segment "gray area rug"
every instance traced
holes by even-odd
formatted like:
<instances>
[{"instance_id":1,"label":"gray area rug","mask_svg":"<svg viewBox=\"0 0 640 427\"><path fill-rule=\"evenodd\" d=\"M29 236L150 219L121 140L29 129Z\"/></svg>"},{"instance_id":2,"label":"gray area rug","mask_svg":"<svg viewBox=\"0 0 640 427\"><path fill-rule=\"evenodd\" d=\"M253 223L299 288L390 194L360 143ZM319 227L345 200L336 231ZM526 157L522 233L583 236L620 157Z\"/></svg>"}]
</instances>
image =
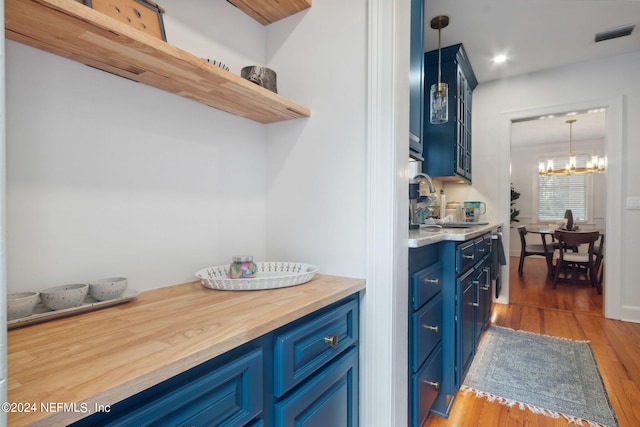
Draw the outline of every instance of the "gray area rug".
<instances>
[{"instance_id":1,"label":"gray area rug","mask_svg":"<svg viewBox=\"0 0 640 427\"><path fill-rule=\"evenodd\" d=\"M505 328L492 325L487 330L479 346L477 354L464 380L462 389L475 392L477 396L511 406L519 405L520 409L528 409L534 412L556 418L563 416L570 422L580 425L618 427L617 420L609 400L589 343L584 341L574 341Z\"/></svg>"}]
</instances>

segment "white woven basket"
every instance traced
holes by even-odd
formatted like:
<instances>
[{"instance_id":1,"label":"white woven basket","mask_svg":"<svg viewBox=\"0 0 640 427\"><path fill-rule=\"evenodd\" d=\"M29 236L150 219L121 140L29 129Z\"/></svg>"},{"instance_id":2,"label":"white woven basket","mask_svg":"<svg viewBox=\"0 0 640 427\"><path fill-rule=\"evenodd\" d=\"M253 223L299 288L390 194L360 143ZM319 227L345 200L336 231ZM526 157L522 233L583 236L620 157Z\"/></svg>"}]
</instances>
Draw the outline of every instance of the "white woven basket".
<instances>
[{"instance_id":1,"label":"white woven basket","mask_svg":"<svg viewBox=\"0 0 640 427\"><path fill-rule=\"evenodd\" d=\"M273 289L298 285L312 280L319 267L307 264L288 262L256 262L257 270L256 278L245 278L233 279L229 277L229 265L210 267L194 273L200 280L203 286L211 289L222 290L258 290Z\"/></svg>"}]
</instances>

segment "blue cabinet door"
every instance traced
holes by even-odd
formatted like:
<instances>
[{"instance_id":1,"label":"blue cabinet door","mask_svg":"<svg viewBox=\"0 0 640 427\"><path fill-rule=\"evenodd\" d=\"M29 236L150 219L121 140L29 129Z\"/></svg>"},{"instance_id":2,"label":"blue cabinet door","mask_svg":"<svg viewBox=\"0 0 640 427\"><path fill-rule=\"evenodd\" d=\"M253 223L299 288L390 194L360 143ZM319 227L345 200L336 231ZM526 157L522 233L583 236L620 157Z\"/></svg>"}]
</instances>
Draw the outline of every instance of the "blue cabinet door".
<instances>
[{"instance_id":1,"label":"blue cabinet door","mask_svg":"<svg viewBox=\"0 0 640 427\"><path fill-rule=\"evenodd\" d=\"M409 127L410 135L410 155L418 160L422 160L423 144L422 138L423 130L423 80L424 44L424 0L411 0L411 20L410 53L410 76L409 80L410 94L410 109L409 107L410 119Z\"/></svg>"},{"instance_id":2,"label":"blue cabinet door","mask_svg":"<svg viewBox=\"0 0 640 427\"><path fill-rule=\"evenodd\" d=\"M458 280L457 287L459 291L459 304L458 308L459 312L458 320L459 330L459 334L457 342L458 348L456 388L459 388L473 359L475 348L475 322L476 288L473 283L476 273L475 269L472 269Z\"/></svg>"},{"instance_id":3,"label":"blue cabinet door","mask_svg":"<svg viewBox=\"0 0 640 427\"><path fill-rule=\"evenodd\" d=\"M477 85L477 80L462 44L441 48L441 81L449 85L448 91L449 119L447 123L441 124L431 124L429 120L430 112L430 107L428 102L430 86L438 81L438 50L427 52L424 59L424 102L423 138L425 142L423 149L423 172L427 173L432 177L453 177L458 178L462 181L471 182L472 178L471 164L472 146L471 132L472 92Z\"/></svg>"},{"instance_id":4,"label":"blue cabinet door","mask_svg":"<svg viewBox=\"0 0 640 427\"><path fill-rule=\"evenodd\" d=\"M276 403L275 408L275 426L282 427L356 427L358 423L358 353L356 348L352 348L286 398Z\"/></svg>"}]
</instances>

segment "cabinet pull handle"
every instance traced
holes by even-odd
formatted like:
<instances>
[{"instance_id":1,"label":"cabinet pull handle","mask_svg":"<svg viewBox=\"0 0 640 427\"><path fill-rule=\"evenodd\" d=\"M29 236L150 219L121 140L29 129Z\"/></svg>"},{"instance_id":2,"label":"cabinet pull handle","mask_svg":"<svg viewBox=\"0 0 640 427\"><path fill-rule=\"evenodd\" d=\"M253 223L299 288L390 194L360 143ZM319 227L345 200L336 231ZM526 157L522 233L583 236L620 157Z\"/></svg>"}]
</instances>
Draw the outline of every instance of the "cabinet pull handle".
<instances>
[{"instance_id":1,"label":"cabinet pull handle","mask_svg":"<svg viewBox=\"0 0 640 427\"><path fill-rule=\"evenodd\" d=\"M471 305L475 307L479 307L479 303L477 302L473 302Z\"/></svg>"},{"instance_id":2,"label":"cabinet pull handle","mask_svg":"<svg viewBox=\"0 0 640 427\"><path fill-rule=\"evenodd\" d=\"M423 328L426 329L433 331L436 333L439 333L439 326L437 325L433 326L429 325L423 325Z\"/></svg>"},{"instance_id":3,"label":"cabinet pull handle","mask_svg":"<svg viewBox=\"0 0 640 427\"><path fill-rule=\"evenodd\" d=\"M485 249L483 248L478 248L478 252L483 253L485 253Z\"/></svg>"},{"instance_id":4,"label":"cabinet pull handle","mask_svg":"<svg viewBox=\"0 0 640 427\"><path fill-rule=\"evenodd\" d=\"M471 255L463 255L463 258L468 259L469 259L473 260L475 256L473 254Z\"/></svg>"},{"instance_id":5,"label":"cabinet pull handle","mask_svg":"<svg viewBox=\"0 0 640 427\"><path fill-rule=\"evenodd\" d=\"M439 283L439 278L434 278L436 279L426 279L425 281L428 283L434 284L438 285Z\"/></svg>"},{"instance_id":6,"label":"cabinet pull handle","mask_svg":"<svg viewBox=\"0 0 640 427\"><path fill-rule=\"evenodd\" d=\"M439 390L439 387L440 385L438 381L435 382L427 380L422 381L426 384L431 385L435 390Z\"/></svg>"},{"instance_id":7,"label":"cabinet pull handle","mask_svg":"<svg viewBox=\"0 0 640 427\"><path fill-rule=\"evenodd\" d=\"M338 337L335 335L333 335L329 337L324 337L324 342L330 345L331 348L335 348L338 344Z\"/></svg>"}]
</instances>

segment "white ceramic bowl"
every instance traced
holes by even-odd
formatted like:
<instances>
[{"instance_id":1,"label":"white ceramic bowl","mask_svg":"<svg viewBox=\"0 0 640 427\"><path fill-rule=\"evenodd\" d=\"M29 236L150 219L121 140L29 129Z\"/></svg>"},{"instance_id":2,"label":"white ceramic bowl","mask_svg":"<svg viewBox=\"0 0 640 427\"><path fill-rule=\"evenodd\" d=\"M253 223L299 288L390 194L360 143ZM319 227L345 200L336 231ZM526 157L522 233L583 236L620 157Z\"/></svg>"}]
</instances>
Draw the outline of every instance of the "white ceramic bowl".
<instances>
[{"instance_id":1,"label":"white ceramic bowl","mask_svg":"<svg viewBox=\"0 0 640 427\"><path fill-rule=\"evenodd\" d=\"M39 292L20 292L18 293L11 293L7 295L7 320L13 320L31 315L35 306L39 300Z\"/></svg>"},{"instance_id":2,"label":"white ceramic bowl","mask_svg":"<svg viewBox=\"0 0 640 427\"><path fill-rule=\"evenodd\" d=\"M89 288L87 284L69 284L45 289L40 292L40 297L43 304L47 307L53 310L60 310L80 306L87 294Z\"/></svg>"},{"instance_id":3,"label":"white ceramic bowl","mask_svg":"<svg viewBox=\"0 0 640 427\"><path fill-rule=\"evenodd\" d=\"M121 296L127 288L128 284L127 278L121 277L114 277L112 278L100 279L89 282L89 295L99 301L111 300Z\"/></svg>"}]
</instances>

